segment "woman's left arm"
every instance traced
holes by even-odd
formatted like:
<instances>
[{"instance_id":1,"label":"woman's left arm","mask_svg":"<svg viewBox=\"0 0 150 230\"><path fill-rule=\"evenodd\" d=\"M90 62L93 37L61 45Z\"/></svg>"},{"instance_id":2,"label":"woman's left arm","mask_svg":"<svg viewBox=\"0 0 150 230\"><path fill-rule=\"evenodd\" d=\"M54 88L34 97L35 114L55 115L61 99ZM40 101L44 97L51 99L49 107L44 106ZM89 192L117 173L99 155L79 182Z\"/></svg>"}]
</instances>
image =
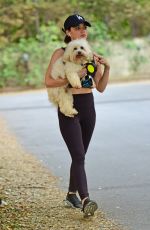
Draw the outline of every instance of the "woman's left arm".
<instances>
[{"instance_id":1,"label":"woman's left arm","mask_svg":"<svg viewBox=\"0 0 150 230\"><path fill-rule=\"evenodd\" d=\"M94 54L94 59L97 64L97 71L94 77L95 82L96 86L96 88L99 92L103 92L105 89L108 83L109 78L109 74L110 66L106 59L101 56L100 56L96 54ZM104 65L104 69L102 73L102 70L101 65Z\"/></svg>"}]
</instances>

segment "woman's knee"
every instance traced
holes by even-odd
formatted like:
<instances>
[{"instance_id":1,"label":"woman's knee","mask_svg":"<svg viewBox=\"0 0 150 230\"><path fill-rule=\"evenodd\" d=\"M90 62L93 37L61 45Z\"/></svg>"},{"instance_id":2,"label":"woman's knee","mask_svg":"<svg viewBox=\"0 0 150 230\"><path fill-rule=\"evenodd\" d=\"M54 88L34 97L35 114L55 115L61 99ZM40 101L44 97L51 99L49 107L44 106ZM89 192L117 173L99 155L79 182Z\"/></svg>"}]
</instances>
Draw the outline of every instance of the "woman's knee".
<instances>
[{"instance_id":1,"label":"woman's knee","mask_svg":"<svg viewBox=\"0 0 150 230\"><path fill-rule=\"evenodd\" d=\"M77 154L73 157L72 158L72 163L75 164L84 164L85 158L85 154L79 154L81 155Z\"/></svg>"}]
</instances>

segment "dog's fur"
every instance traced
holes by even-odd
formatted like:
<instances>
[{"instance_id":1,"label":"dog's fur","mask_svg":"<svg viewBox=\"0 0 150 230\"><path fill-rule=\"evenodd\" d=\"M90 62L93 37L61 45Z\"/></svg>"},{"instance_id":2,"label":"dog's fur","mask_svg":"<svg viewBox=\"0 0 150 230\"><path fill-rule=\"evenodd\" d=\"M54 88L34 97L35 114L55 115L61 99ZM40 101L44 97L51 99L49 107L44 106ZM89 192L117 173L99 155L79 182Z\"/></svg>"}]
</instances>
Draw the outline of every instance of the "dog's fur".
<instances>
[{"instance_id":1,"label":"dog's fur","mask_svg":"<svg viewBox=\"0 0 150 230\"><path fill-rule=\"evenodd\" d=\"M65 79L63 78L67 78L71 86L75 88L81 88L81 82L77 72L79 71L83 68L83 64L92 60L93 58L93 54L90 47L88 43L85 39L78 39L72 41L68 44L62 57L61 57L54 63L51 74L52 78L56 79L60 78ZM58 106L59 106L61 112L66 116L72 117L78 113L76 109L74 108L73 107L73 97L70 90L69 91L68 84L65 86L53 88L47 88L48 93L49 101Z\"/></svg>"}]
</instances>

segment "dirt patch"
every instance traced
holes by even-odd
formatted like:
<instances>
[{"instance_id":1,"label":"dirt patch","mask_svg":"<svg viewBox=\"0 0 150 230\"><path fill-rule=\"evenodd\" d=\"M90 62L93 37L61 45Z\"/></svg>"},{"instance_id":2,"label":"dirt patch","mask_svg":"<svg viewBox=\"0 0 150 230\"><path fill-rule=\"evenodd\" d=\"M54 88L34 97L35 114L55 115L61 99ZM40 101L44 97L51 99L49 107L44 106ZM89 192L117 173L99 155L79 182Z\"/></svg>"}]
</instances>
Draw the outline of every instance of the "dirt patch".
<instances>
[{"instance_id":1,"label":"dirt patch","mask_svg":"<svg viewBox=\"0 0 150 230\"><path fill-rule=\"evenodd\" d=\"M34 156L24 152L24 151L17 141L14 135L8 131L5 121L0 117L0 193L0 198L8 203L0 208L0 230L46 230L50 229L54 230L67 229L71 230L73 229L86 230L90 229L97 230L122 230L123 228L112 220L107 219L104 213L99 210L94 217L87 219L83 218L83 214L79 210L66 208L62 202L65 196L65 195L57 186L57 178L52 175Z\"/></svg>"}]
</instances>

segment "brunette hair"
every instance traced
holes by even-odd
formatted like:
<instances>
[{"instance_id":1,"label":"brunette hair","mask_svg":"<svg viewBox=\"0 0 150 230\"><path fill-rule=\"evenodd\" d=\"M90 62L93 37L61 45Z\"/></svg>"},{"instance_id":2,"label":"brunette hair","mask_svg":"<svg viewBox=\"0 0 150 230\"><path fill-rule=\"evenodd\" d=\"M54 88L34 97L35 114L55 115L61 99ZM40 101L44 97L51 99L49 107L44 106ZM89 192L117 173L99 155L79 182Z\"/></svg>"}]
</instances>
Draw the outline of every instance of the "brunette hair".
<instances>
[{"instance_id":1,"label":"brunette hair","mask_svg":"<svg viewBox=\"0 0 150 230\"><path fill-rule=\"evenodd\" d=\"M71 40L71 37L67 35L66 35L64 39L64 41L67 45Z\"/></svg>"}]
</instances>

